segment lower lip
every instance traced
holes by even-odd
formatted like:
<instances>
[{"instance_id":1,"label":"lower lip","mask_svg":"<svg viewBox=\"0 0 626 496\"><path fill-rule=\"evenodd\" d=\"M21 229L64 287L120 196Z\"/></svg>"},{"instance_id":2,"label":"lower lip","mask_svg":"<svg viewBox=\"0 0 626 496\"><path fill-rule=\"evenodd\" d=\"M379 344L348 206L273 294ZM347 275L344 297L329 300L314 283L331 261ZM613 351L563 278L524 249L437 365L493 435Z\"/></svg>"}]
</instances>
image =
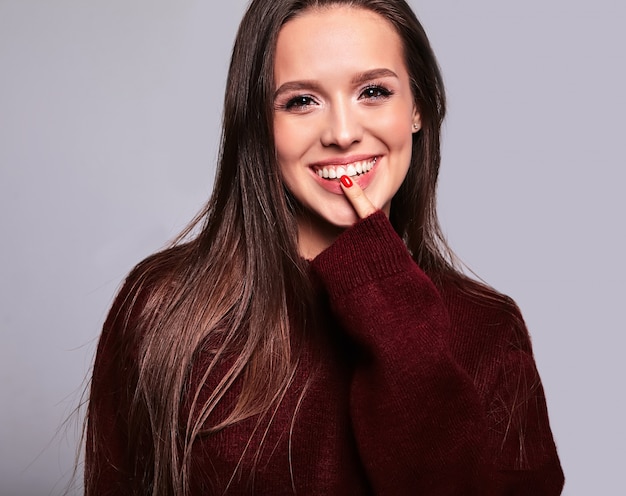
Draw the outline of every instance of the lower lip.
<instances>
[{"instance_id":1,"label":"lower lip","mask_svg":"<svg viewBox=\"0 0 626 496\"><path fill-rule=\"evenodd\" d=\"M312 169L310 169L314 177L317 181L325 190L338 195L344 195L340 185L340 178L332 179L325 179L321 177ZM378 167L381 157L378 158L370 171L365 174L350 176L350 179L358 184L361 189L366 189L373 179Z\"/></svg>"}]
</instances>

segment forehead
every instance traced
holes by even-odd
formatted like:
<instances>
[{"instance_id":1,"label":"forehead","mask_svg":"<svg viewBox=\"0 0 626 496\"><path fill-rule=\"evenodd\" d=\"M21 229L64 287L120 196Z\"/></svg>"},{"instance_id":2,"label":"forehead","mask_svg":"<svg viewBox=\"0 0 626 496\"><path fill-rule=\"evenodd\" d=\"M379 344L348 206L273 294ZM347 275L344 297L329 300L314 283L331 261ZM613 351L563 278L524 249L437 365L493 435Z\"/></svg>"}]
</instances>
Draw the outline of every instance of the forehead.
<instances>
[{"instance_id":1,"label":"forehead","mask_svg":"<svg viewBox=\"0 0 626 496\"><path fill-rule=\"evenodd\" d=\"M366 9L342 5L307 10L284 25L279 32L276 49L275 68L275 78L277 85L292 78L303 79L317 79L343 72L356 72L379 68L388 68L395 72L406 72L405 68L402 42L393 25L381 15Z\"/></svg>"}]
</instances>

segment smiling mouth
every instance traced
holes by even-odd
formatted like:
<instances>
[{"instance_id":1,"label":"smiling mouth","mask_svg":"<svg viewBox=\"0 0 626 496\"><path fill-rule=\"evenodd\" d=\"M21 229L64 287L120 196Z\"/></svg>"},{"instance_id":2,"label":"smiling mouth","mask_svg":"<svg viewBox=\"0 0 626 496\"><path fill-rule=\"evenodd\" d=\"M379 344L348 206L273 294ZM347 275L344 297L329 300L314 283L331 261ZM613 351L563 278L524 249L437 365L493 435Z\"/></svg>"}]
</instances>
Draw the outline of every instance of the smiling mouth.
<instances>
[{"instance_id":1,"label":"smiling mouth","mask_svg":"<svg viewBox=\"0 0 626 496\"><path fill-rule=\"evenodd\" d=\"M331 180L340 178L345 175L350 177L364 175L368 173L373 168L379 157L374 157L376 158L366 160L358 161L348 164L334 166L334 165L319 166L313 167L315 173L321 178Z\"/></svg>"}]
</instances>

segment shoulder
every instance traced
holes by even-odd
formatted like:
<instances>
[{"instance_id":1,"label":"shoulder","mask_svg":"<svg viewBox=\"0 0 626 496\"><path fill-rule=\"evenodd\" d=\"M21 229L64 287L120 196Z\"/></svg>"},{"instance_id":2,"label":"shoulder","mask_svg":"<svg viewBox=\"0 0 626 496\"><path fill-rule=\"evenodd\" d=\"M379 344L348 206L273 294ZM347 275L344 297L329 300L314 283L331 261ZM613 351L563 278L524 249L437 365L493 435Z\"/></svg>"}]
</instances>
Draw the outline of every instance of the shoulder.
<instances>
[{"instance_id":1,"label":"shoulder","mask_svg":"<svg viewBox=\"0 0 626 496\"><path fill-rule=\"evenodd\" d=\"M436 280L435 284L441 296L448 311L453 327L460 331L464 329L480 335L485 335L494 338L498 337L507 342L512 346L524 348L529 345L528 340L528 333L520 309L513 299L484 284L461 275L454 274Z\"/></svg>"},{"instance_id":2,"label":"shoulder","mask_svg":"<svg viewBox=\"0 0 626 496\"><path fill-rule=\"evenodd\" d=\"M153 327L152 323L157 319L163 305L176 285L179 261L182 253L181 248L175 247L150 256L135 266L126 277L114 299L105 321L99 338L93 367L90 404L97 404L103 397L127 389L121 384L131 384L137 380L138 372L137 366L146 335Z\"/></svg>"},{"instance_id":3,"label":"shoulder","mask_svg":"<svg viewBox=\"0 0 626 496\"><path fill-rule=\"evenodd\" d=\"M488 389L512 354L519 356L524 355L532 362L532 349L530 337L519 308L513 299L481 283L460 275L452 275L437 279L435 283L447 310L451 325L449 338L450 350L460 364L477 383L478 389Z\"/></svg>"},{"instance_id":4,"label":"shoulder","mask_svg":"<svg viewBox=\"0 0 626 496\"><path fill-rule=\"evenodd\" d=\"M104 323L101 339L101 345L112 338L125 342L129 345L134 344L143 334L142 330L148 321L155 318L171 300L172 296L182 284L185 277L183 268L188 249L187 244L167 249L152 255L143 260L134 267L125 278L118 291Z\"/></svg>"}]
</instances>

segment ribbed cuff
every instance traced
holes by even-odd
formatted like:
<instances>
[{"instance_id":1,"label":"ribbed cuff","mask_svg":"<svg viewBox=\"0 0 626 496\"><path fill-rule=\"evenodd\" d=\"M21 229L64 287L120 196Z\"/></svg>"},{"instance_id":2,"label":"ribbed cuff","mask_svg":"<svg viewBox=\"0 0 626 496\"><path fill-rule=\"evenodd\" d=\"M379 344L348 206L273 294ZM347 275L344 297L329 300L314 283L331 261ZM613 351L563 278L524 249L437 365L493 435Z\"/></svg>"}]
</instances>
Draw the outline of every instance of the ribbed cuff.
<instances>
[{"instance_id":1,"label":"ribbed cuff","mask_svg":"<svg viewBox=\"0 0 626 496\"><path fill-rule=\"evenodd\" d=\"M311 267L322 281L329 292L338 295L351 291L373 280L377 280L411 268L414 263L404 243L397 234L383 212L379 211L361 220L341 234L330 247L319 254L311 263Z\"/></svg>"}]
</instances>

